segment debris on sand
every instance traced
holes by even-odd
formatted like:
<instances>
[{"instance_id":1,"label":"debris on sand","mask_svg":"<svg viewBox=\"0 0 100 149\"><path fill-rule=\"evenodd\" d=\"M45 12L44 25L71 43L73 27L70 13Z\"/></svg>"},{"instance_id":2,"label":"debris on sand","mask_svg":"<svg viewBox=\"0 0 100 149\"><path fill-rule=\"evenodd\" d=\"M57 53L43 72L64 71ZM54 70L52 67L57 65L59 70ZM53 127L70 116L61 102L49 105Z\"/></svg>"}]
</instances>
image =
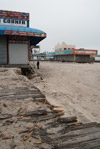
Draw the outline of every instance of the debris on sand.
<instances>
[{"instance_id":1,"label":"debris on sand","mask_svg":"<svg viewBox=\"0 0 100 149\"><path fill-rule=\"evenodd\" d=\"M63 110L56 109L60 107L52 105L47 101L45 96L41 93L41 91L34 86L35 85L31 83L31 81L26 78L26 77L16 73L17 69L7 69L2 68L1 70L0 68L0 79L1 83L0 90L0 148L3 149L32 149L30 148L39 149L52 149L79 148L93 148L100 147L100 124L94 123L80 124L82 123L77 122L77 117L73 116L74 117L61 117L65 114Z\"/></svg>"}]
</instances>

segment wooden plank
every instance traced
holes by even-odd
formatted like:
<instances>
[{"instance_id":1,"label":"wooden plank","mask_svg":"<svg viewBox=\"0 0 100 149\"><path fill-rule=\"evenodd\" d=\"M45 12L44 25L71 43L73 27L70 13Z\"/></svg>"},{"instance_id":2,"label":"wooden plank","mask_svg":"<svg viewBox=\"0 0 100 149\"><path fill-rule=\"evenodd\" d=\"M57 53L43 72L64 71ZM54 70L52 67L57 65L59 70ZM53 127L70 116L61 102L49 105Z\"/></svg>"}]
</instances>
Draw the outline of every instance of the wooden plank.
<instances>
[{"instance_id":1,"label":"wooden plank","mask_svg":"<svg viewBox=\"0 0 100 149\"><path fill-rule=\"evenodd\" d=\"M33 111L28 111L24 114L21 115L28 117L26 116L36 116L47 115L48 113L48 111L44 110L37 110Z\"/></svg>"},{"instance_id":2,"label":"wooden plank","mask_svg":"<svg viewBox=\"0 0 100 149\"><path fill-rule=\"evenodd\" d=\"M75 138L76 137L73 138L72 136L72 140L70 137L70 139L66 139L66 141L61 144L57 145L59 146L54 146L57 147L62 148L67 147L65 148L70 148L74 146L77 146L85 142L89 143L89 141L97 140L100 139L100 132L97 132L89 134L86 136L81 137L83 136L79 137L81 136L79 136ZM57 142L56 140L56 144L60 142L59 141ZM62 141L61 140L61 142L62 142ZM100 142L99 143L100 145Z\"/></svg>"},{"instance_id":3,"label":"wooden plank","mask_svg":"<svg viewBox=\"0 0 100 149\"><path fill-rule=\"evenodd\" d=\"M60 118L56 120L60 123L70 123L77 122L77 117L75 116L74 117L70 117Z\"/></svg>"},{"instance_id":4,"label":"wooden plank","mask_svg":"<svg viewBox=\"0 0 100 149\"><path fill-rule=\"evenodd\" d=\"M67 125L64 127L63 127L61 131L58 132L64 134L66 133L73 130L81 130L79 129L89 128L93 126L98 127L100 127L100 124L99 124L95 122L91 122L89 123L88 123L77 125L77 123L74 125Z\"/></svg>"},{"instance_id":5,"label":"wooden plank","mask_svg":"<svg viewBox=\"0 0 100 149\"><path fill-rule=\"evenodd\" d=\"M17 100L24 99L32 97L33 99L36 98L43 98L45 96L41 94L31 94L17 95L13 95L13 94L10 96L6 96L0 97L1 100Z\"/></svg>"},{"instance_id":6,"label":"wooden plank","mask_svg":"<svg viewBox=\"0 0 100 149\"><path fill-rule=\"evenodd\" d=\"M2 120L12 118L12 115L10 114L0 114L0 120Z\"/></svg>"},{"instance_id":7,"label":"wooden plank","mask_svg":"<svg viewBox=\"0 0 100 149\"><path fill-rule=\"evenodd\" d=\"M67 133L63 134L59 134L58 133L59 137L55 137L55 139L53 136L53 139L58 140L62 140L62 142L66 141L67 139L67 141L71 139L71 138L75 139L73 138L77 139L77 137L81 137L79 138L84 137L88 135L89 137L89 133L90 134L98 132L100 133L100 129L97 127L93 126L93 127L83 129L77 130L75 130L71 131L71 130ZM56 135L55 134L55 136L56 136Z\"/></svg>"}]
</instances>

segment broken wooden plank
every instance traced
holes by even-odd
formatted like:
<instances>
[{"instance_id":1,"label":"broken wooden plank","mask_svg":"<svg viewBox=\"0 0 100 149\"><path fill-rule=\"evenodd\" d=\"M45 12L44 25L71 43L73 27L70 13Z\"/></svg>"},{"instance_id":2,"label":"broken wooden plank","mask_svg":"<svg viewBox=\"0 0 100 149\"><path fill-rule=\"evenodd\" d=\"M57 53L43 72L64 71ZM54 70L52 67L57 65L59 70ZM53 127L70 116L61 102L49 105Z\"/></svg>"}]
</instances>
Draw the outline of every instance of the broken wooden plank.
<instances>
[{"instance_id":1,"label":"broken wooden plank","mask_svg":"<svg viewBox=\"0 0 100 149\"><path fill-rule=\"evenodd\" d=\"M24 114L22 115L27 117L28 116L36 116L47 115L48 113L48 111L44 110L36 110L34 111L28 111Z\"/></svg>"},{"instance_id":2,"label":"broken wooden plank","mask_svg":"<svg viewBox=\"0 0 100 149\"><path fill-rule=\"evenodd\" d=\"M64 148L64 147L68 148L76 146L82 143L87 142L88 143L90 141L97 140L95 139L100 139L100 132L94 132L96 133L91 133L85 136L82 136L72 137L68 139L69 138L65 138L65 140L63 143L62 139L60 140L58 140L55 142L56 144L60 142L61 141L61 144L59 144L56 146L54 147L58 148L56 147L60 148Z\"/></svg>"},{"instance_id":3,"label":"broken wooden plank","mask_svg":"<svg viewBox=\"0 0 100 149\"><path fill-rule=\"evenodd\" d=\"M58 132L60 133L66 133L72 130L78 130L86 128L89 128L93 126L98 127L100 127L100 124L99 124L95 122L91 122L89 123L88 123L77 125L77 123L76 123L72 125L65 125L67 126L63 127L61 131Z\"/></svg>"},{"instance_id":4,"label":"broken wooden plank","mask_svg":"<svg viewBox=\"0 0 100 149\"><path fill-rule=\"evenodd\" d=\"M0 114L0 120L2 120L12 118L12 115L10 114Z\"/></svg>"},{"instance_id":5,"label":"broken wooden plank","mask_svg":"<svg viewBox=\"0 0 100 149\"><path fill-rule=\"evenodd\" d=\"M63 123L72 123L77 122L77 117L73 116L75 117L66 117L57 119L58 122Z\"/></svg>"}]
</instances>

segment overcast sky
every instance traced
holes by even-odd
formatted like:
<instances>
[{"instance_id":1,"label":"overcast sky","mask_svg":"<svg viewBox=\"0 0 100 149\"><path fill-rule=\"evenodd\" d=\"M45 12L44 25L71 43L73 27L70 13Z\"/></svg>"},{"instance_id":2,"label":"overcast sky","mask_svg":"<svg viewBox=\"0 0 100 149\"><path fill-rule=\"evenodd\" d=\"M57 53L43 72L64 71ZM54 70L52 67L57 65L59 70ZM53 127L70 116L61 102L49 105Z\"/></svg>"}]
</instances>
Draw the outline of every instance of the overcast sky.
<instances>
[{"instance_id":1,"label":"overcast sky","mask_svg":"<svg viewBox=\"0 0 100 149\"><path fill-rule=\"evenodd\" d=\"M68 44L72 44L76 45L76 48L81 48L98 49L100 52L100 0L0 0L0 9L4 10L8 10L25 12L29 12L30 14L30 27L42 30L47 33L47 38L41 42L40 41L41 50L44 51L52 51L57 43L60 43L64 42Z\"/></svg>"}]
</instances>

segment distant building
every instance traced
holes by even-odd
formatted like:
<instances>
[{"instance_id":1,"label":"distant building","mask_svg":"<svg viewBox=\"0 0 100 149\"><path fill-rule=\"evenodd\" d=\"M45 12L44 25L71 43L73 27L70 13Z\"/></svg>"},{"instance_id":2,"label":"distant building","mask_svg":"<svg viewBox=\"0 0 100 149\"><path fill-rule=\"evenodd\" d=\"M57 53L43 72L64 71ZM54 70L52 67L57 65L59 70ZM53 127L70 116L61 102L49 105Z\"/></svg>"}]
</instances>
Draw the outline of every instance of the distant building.
<instances>
[{"instance_id":1,"label":"distant building","mask_svg":"<svg viewBox=\"0 0 100 149\"><path fill-rule=\"evenodd\" d=\"M71 45L67 44L64 42L60 43L62 44L58 43L55 47L55 51L60 51L72 49L75 49L75 45Z\"/></svg>"},{"instance_id":2,"label":"distant building","mask_svg":"<svg viewBox=\"0 0 100 149\"><path fill-rule=\"evenodd\" d=\"M55 58L52 56L52 52L46 52L46 51L42 53L36 53L32 55L32 59L34 60L38 60L42 61L45 60L43 61L52 60Z\"/></svg>"},{"instance_id":3,"label":"distant building","mask_svg":"<svg viewBox=\"0 0 100 149\"><path fill-rule=\"evenodd\" d=\"M82 49L75 49L75 46L73 45L68 45L64 43L60 44L57 44L55 47L55 52L52 53L53 57L54 55L54 60L58 61L69 62L81 62L79 63L84 62L88 62L90 63L95 61L95 56L96 56L98 52L97 50L86 49L80 48Z\"/></svg>"}]
</instances>

